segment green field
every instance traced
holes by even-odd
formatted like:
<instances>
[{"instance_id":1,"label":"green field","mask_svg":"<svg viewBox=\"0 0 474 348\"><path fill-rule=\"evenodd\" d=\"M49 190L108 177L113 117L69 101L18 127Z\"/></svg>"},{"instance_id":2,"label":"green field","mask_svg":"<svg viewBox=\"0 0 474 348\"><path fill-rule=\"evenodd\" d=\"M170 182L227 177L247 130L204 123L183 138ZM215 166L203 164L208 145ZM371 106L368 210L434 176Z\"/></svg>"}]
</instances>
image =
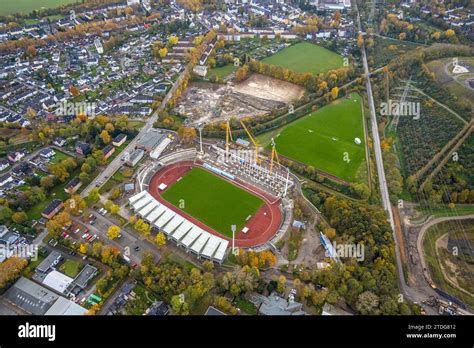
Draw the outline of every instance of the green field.
<instances>
[{"instance_id":1,"label":"green field","mask_svg":"<svg viewBox=\"0 0 474 348\"><path fill-rule=\"evenodd\" d=\"M15 13L29 13L35 10L39 10L45 8L53 8L58 7L65 4L69 4L79 2L78 0L14 0L3 0L0 9L0 15L7 15Z\"/></svg>"},{"instance_id":2,"label":"green field","mask_svg":"<svg viewBox=\"0 0 474 348\"><path fill-rule=\"evenodd\" d=\"M279 153L289 158L306 164L350 182L354 182L358 171L365 159L365 140L360 96L355 93L346 98L342 98L290 124L281 130L275 137L276 148ZM354 140L357 136L363 143L356 145ZM349 162L345 161L344 156L347 151Z\"/></svg>"},{"instance_id":3,"label":"green field","mask_svg":"<svg viewBox=\"0 0 474 348\"><path fill-rule=\"evenodd\" d=\"M78 274L81 268L81 266L80 262L73 260L66 260L59 268L61 272L72 278L75 278Z\"/></svg>"},{"instance_id":4,"label":"green field","mask_svg":"<svg viewBox=\"0 0 474 348\"><path fill-rule=\"evenodd\" d=\"M180 207L180 202L185 204L182 210L218 232L228 237L232 237L231 225L235 224L238 232L244 227L248 217L252 216L262 205L263 201L259 198L240 188L233 185L213 174L199 168L193 168L178 181L162 193L163 198L177 207Z\"/></svg>"},{"instance_id":5,"label":"green field","mask_svg":"<svg viewBox=\"0 0 474 348\"><path fill-rule=\"evenodd\" d=\"M262 60L263 63L277 65L298 72L308 72L316 74L341 67L343 66L343 58L338 54L319 46L306 42L302 42L286 48L278 52L273 55Z\"/></svg>"},{"instance_id":6,"label":"green field","mask_svg":"<svg viewBox=\"0 0 474 348\"><path fill-rule=\"evenodd\" d=\"M210 69L207 74L206 77L210 79L214 76L217 76L219 80L222 80L235 71L236 67L232 64L229 64L224 66Z\"/></svg>"}]
</instances>

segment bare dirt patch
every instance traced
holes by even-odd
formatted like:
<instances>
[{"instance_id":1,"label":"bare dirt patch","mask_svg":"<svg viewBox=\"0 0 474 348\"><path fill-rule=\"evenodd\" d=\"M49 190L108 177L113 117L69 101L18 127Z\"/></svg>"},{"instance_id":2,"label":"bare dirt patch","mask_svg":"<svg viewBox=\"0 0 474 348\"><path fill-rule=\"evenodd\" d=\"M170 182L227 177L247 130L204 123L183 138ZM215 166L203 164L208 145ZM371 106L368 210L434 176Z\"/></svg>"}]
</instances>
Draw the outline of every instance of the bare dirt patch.
<instances>
[{"instance_id":1,"label":"bare dirt patch","mask_svg":"<svg viewBox=\"0 0 474 348\"><path fill-rule=\"evenodd\" d=\"M236 84L226 84L226 85L203 82L192 82L173 111L187 117L188 125L196 125L200 123L216 122L226 120L231 117L235 117L239 118L260 116L270 113L272 109L282 107L300 98L304 95L305 89L296 85L261 75L254 74L244 81Z\"/></svg>"},{"instance_id":2,"label":"bare dirt patch","mask_svg":"<svg viewBox=\"0 0 474 348\"><path fill-rule=\"evenodd\" d=\"M253 74L244 81L239 83L234 86L235 91L253 96L259 98L287 103L297 100L303 96L304 92L304 88L291 83L258 74Z\"/></svg>"}]
</instances>

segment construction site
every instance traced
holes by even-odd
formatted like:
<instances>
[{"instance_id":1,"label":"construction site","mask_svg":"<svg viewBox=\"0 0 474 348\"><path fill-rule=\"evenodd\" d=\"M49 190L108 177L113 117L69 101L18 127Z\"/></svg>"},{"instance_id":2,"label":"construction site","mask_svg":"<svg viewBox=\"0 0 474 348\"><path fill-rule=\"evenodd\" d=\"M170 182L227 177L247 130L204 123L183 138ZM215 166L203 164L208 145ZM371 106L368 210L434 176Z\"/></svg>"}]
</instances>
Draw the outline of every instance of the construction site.
<instances>
[{"instance_id":1,"label":"construction site","mask_svg":"<svg viewBox=\"0 0 474 348\"><path fill-rule=\"evenodd\" d=\"M244 81L238 83L218 84L203 82L195 82L191 83L187 90L180 99L178 104L173 111L187 118L188 125L192 126L204 123L212 123L226 120L233 116L238 118L259 116L268 114L273 109L283 107L301 98L305 92L305 88L269 77L257 74L253 74Z\"/></svg>"}]
</instances>

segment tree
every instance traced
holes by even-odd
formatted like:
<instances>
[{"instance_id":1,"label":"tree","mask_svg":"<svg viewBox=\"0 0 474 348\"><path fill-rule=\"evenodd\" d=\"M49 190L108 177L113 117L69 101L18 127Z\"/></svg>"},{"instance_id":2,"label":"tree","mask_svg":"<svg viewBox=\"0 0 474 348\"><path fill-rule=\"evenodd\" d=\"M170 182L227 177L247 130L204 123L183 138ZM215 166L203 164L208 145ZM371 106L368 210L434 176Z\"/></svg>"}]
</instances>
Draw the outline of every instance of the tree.
<instances>
[{"instance_id":1,"label":"tree","mask_svg":"<svg viewBox=\"0 0 474 348\"><path fill-rule=\"evenodd\" d=\"M61 163L57 163L49 166L49 169L52 174L62 183L66 181L69 177L70 176L67 170L63 164Z\"/></svg>"},{"instance_id":2,"label":"tree","mask_svg":"<svg viewBox=\"0 0 474 348\"><path fill-rule=\"evenodd\" d=\"M106 160L104 154L102 150L98 149L99 150L95 150L92 155L93 157L99 165L104 165L106 164Z\"/></svg>"},{"instance_id":3,"label":"tree","mask_svg":"<svg viewBox=\"0 0 474 348\"><path fill-rule=\"evenodd\" d=\"M69 91L73 97L76 97L80 95L80 91L77 87L73 86L70 86Z\"/></svg>"},{"instance_id":4,"label":"tree","mask_svg":"<svg viewBox=\"0 0 474 348\"><path fill-rule=\"evenodd\" d=\"M0 289L3 289L15 280L21 275L21 271L27 266L28 262L26 259L22 258L14 257L10 257L0 264Z\"/></svg>"},{"instance_id":5,"label":"tree","mask_svg":"<svg viewBox=\"0 0 474 348\"><path fill-rule=\"evenodd\" d=\"M163 232L159 232L156 236L155 239L155 243L160 247L164 247L162 246L166 245L166 238Z\"/></svg>"},{"instance_id":6,"label":"tree","mask_svg":"<svg viewBox=\"0 0 474 348\"><path fill-rule=\"evenodd\" d=\"M120 187L114 187L111 191L109 195L109 199L114 200L118 198L119 198L122 193L122 188Z\"/></svg>"},{"instance_id":7,"label":"tree","mask_svg":"<svg viewBox=\"0 0 474 348\"><path fill-rule=\"evenodd\" d=\"M26 222L28 218L27 214L25 212L19 211L21 212L17 212L13 213L12 217L12 221L18 224L22 224Z\"/></svg>"},{"instance_id":8,"label":"tree","mask_svg":"<svg viewBox=\"0 0 474 348\"><path fill-rule=\"evenodd\" d=\"M119 227L115 225L113 225L109 227L107 231L107 236L110 240L114 240L115 239L120 235L121 231Z\"/></svg>"},{"instance_id":9,"label":"tree","mask_svg":"<svg viewBox=\"0 0 474 348\"><path fill-rule=\"evenodd\" d=\"M138 232L146 236L150 234L151 229L150 225L145 222L141 219L139 219L135 222L134 227L134 229Z\"/></svg>"},{"instance_id":10,"label":"tree","mask_svg":"<svg viewBox=\"0 0 474 348\"><path fill-rule=\"evenodd\" d=\"M134 11L132 7L129 6L125 8L125 15L128 17L132 15Z\"/></svg>"},{"instance_id":11,"label":"tree","mask_svg":"<svg viewBox=\"0 0 474 348\"><path fill-rule=\"evenodd\" d=\"M89 249L89 244L85 243L81 243L79 247L79 252L85 255L88 253Z\"/></svg>"},{"instance_id":12,"label":"tree","mask_svg":"<svg viewBox=\"0 0 474 348\"><path fill-rule=\"evenodd\" d=\"M34 45L29 45L26 50L26 55L31 58L34 58L36 56L37 52L37 51Z\"/></svg>"},{"instance_id":13,"label":"tree","mask_svg":"<svg viewBox=\"0 0 474 348\"><path fill-rule=\"evenodd\" d=\"M46 191L54 186L54 176L50 175L46 176L45 176L40 179L40 183L41 187L43 187Z\"/></svg>"},{"instance_id":14,"label":"tree","mask_svg":"<svg viewBox=\"0 0 474 348\"><path fill-rule=\"evenodd\" d=\"M48 222L46 225L49 235L56 239L60 237L62 229L62 227L66 227L71 225L72 223L69 213L65 212L61 212L54 217L50 220Z\"/></svg>"},{"instance_id":15,"label":"tree","mask_svg":"<svg viewBox=\"0 0 474 348\"><path fill-rule=\"evenodd\" d=\"M376 295L370 291L365 291L358 296L358 299L356 304L356 308L359 312L360 314L365 315L370 315L379 314L378 307L379 303L379 299L377 295Z\"/></svg>"},{"instance_id":16,"label":"tree","mask_svg":"<svg viewBox=\"0 0 474 348\"><path fill-rule=\"evenodd\" d=\"M88 206L92 206L95 202L96 204L100 199L100 195L99 190L100 189L96 188L91 189L91 190L86 198L86 202L88 203Z\"/></svg>"},{"instance_id":17,"label":"tree","mask_svg":"<svg viewBox=\"0 0 474 348\"><path fill-rule=\"evenodd\" d=\"M79 195L76 194L66 201L65 206L65 210L73 215L79 216L77 215L79 215L86 209L87 205L86 201Z\"/></svg>"},{"instance_id":18,"label":"tree","mask_svg":"<svg viewBox=\"0 0 474 348\"><path fill-rule=\"evenodd\" d=\"M164 48L159 49L159 55L161 58L165 58L166 57L168 53L168 49L166 47L162 47Z\"/></svg>"},{"instance_id":19,"label":"tree","mask_svg":"<svg viewBox=\"0 0 474 348\"><path fill-rule=\"evenodd\" d=\"M171 47L175 45L179 42L179 38L173 35L168 38L168 45Z\"/></svg>"},{"instance_id":20,"label":"tree","mask_svg":"<svg viewBox=\"0 0 474 348\"><path fill-rule=\"evenodd\" d=\"M13 213L11 209L8 206L4 205L0 205L0 223L4 224L5 223L11 218Z\"/></svg>"},{"instance_id":21,"label":"tree","mask_svg":"<svg viewBox=\"0 0 474 348\"><path fill-rule=\"evenodd\" d=\"M244 80L248 77L249 73L249 66L246 64L238 68L235 73L236 79L239 82Z\"/></svg>"},{"instance_id":22,"label":"tree","mask_svg":"<svg viewBox=\"0 0 474 348\"><path fill-rule=\"evenodd\" d=\"M286 277L282 275L280 275L278 279L277 288L277 292L282 293L285 291L286 285Z\"/></svg>"},{"instance_id":23,"label":"tree","mask_svg":"<svg viewBox=\"0 0 474 348\"><path fill-rule=\"evenodd\" d=\"M104 144L109 144L111 140L111 136L109 134L107 130L103 130L100 134L99 136Z\"/></svg>"},{"instance_id":24,"label":"tree","mask_svg":"<svg viewBox=\"0 0 474 348\"><path fill-rule=\"evenodd\" d=\"M188 315L189 313L189 306L183 298L183 295L176 295L171 298L171 306L174 313L178 315Z\"/></svg>"},{"instance_id":25,"label":"tree","mask_svg":"<svg viewBox=\"0 0 474 348\"><path fill-rule=\"evenodd\" d=\"M333 239L336 237L336 230L333 228L332 228L329 227L324 229L324 233L328 239L332 240Z\"/></svg>"},{"instance_id":26,"label":"tree","mask_svg":"<svg viewBox=\"0 0 474 348\"><path fill-rule=\"evenodd\" d=\"M364 200L369 198L370 194L370 190L366 184L362 183L358 183L354 184L354 190L357 196Z\"/></svg>"},{"instance_id":27,"label":"tree","mask_svg":"<svg viewBox=\"0 0 474 348\"><path fill-rule=\"evenodd\" d=\"M180 138L182 143L185 144L192 144L193 141L197 138L197 134L195 128L184 127L180 127L178 130L178 135Z\"/></svg>"},{"instance_id":28,"label":"tree","mask_svg":"<svg viewBox=\"0 0 474 348\"><path fill-rule=\"evenodd\" d=\"M357 42L357 46L360 48L362 48L362 46L364 42L364 41L363 37L361 33L358 34Z\"/></svg>"},{"instance_id":29,"label":"tree","mask_svg":"<svg viewBox=\"0 0 474 348\"><path fill-rule=\"evenodd\" d=\"M453 29L450 29L446 30L445 34L446 38L450 38L456 35L455 31Z\"/></svg>"},{"instance_id":30,"label":"tree","mask_svg":"<svg viewBox=\"0 0 474 348\"><path fill-rule=\"evenodd\" d=\"M224 312L232 315L236 315L237 313L237 308L235 308L227 298L223 296L217 296L214 300L214 306L218 309Z\"/></svg>"},{"instance_id":31,"label":"tree","mask_svg":"<svg viewBox=\"0 0 474 348\"><path fill-rule=\"evenodd\" d=\"M92 170L91 166L87 163L86 162L82 164L81 168L81 172L84 173L89 174L93 171Z\"/></svg>"}]
</instances>

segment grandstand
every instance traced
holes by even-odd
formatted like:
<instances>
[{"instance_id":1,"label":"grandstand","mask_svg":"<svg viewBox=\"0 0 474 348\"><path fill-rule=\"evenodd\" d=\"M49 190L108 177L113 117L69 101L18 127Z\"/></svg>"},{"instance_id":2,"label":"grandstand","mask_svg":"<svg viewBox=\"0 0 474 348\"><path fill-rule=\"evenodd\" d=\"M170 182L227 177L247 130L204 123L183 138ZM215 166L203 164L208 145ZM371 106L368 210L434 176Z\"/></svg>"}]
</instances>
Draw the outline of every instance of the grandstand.
<instances>
[{"instance_id":1,"label":"grandstand","mask_svg":"<svg viewBox=\"0 0 474 348\"><path fill-rule=\"evenodd\" d=\"M198 256L215 262L222 263L229 243L226 239L220 238L205 231L177 213L159 202L146 191L141 192L129 198L130 208L139 216L149 223L153 227L161 231L166 235L168 239L175 241L177 245L185 248L187 252L191 252Z\"/></svg>"}]
</instances>

